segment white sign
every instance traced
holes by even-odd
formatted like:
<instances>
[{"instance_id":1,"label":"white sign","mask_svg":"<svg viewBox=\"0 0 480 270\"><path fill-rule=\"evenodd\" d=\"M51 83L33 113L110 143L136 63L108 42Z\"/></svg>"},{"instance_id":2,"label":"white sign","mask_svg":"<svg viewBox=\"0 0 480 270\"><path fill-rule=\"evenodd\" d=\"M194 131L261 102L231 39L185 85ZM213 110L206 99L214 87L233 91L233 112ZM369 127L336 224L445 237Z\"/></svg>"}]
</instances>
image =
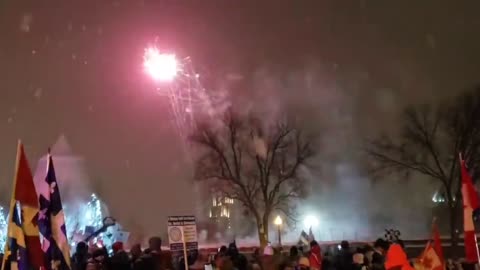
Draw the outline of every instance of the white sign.
<instances>
[{"instance_id":1,"label":"white sign","mask_svg":"<svg viewBox=\"0 0 480 270\"><path fill-rule=\"evenodd\" d=\"M168 219L168 230L170 249L172 251L180 251L184 250L184 244L187 250L193 250L198 249L198 242L197 235L196 220L194 216L170 216Z\"/></svg>"}]
</instances>

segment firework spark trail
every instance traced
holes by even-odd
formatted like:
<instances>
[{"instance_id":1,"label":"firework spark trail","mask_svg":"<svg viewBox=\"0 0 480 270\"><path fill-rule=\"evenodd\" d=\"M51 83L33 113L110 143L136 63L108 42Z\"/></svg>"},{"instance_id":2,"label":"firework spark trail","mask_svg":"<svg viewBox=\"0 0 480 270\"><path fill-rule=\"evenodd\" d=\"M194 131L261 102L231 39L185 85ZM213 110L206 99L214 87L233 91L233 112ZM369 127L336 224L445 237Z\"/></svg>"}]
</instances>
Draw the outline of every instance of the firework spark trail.
<instances>
[{"instance_id":1,"label":"firework spark trail","mask_svg":"<svg viewBox=\"0 0 480 270\"><path fill-rule=\"evenodd\" d=\"M159 82L158 93L168 98L170 105L170 109L173 119L171 119L172 123L176 128L182 144L186 157L191 161L191 155L188 142L188 136L196 129L196 121L201 117L206 117L210 120L214 120L216 113L222 109L222 97L219 98L215 96L213 91L207 91L202 85L199 78L201 76L194 70L191 59L189 57L179 60L172 54L160 53L157 48L152 47L145 50L144 59L144 66L146 71L154 80Z\"/></svg>"}]
</instances>

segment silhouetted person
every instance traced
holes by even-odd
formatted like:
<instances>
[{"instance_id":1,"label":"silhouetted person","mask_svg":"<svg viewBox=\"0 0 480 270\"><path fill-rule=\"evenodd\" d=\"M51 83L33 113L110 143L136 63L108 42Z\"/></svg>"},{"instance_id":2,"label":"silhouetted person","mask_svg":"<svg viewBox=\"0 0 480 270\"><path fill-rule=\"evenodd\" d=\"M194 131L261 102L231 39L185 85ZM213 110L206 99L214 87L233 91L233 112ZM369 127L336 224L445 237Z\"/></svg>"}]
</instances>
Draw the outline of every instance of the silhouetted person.
<instances>
[{"instance_id":1,"label":"silhouetted person","mask_svg":"<svg viewBox=\"0 0 480 270\"><path fill-rule=\"evenodd\" d=\"M372 255L372 260L370 264L370 266L372 270L385 270L385 265L384 267L386 253L389 247L389 245L387 241L383 239L380 238L375 241L374 246L374 251Z\"/></svg>"},{"instance_id":2,"label":"silhouetted person","mask_svg":"<svg viewBox=\"0 0 480 270\"><path fill-rule=\"evenodd\" d=\"M131 270L131 268L130 259L128 255L125 251L123 247L123 243L121 242L117 242L112 245L113 255L110 260L110 269L121 270Z\"/></svg>"},{"instance_id":3,"label":"silhouetted person","mask_svg":"<svg viewBox=\"0 0 480 270\"><path fill-rule=\"evenodd\" d=\"M198 258L198 250L187 251L187 262L189 266L193 265ZM183 256L182 256L179 261L178 269L181 270L185 270L185 265ZM190 270L190 267L189 268Z\"/></svg>"},{"instance_id":4,"label":"silhouetted person","mask_svg":"<svg viewBox=\"0 0 480 270\"><path fill-rule=\"evenodd\" d=\"M88 247L86 243L84 242L79 242L76 247L76 249L75 253L72 257L71 263L72 265L72 270L85 270L87 265L88 257Z\"/></svg>"},{"instance_id":5,"label":"silhouetted person","mask_svg":"<svg viewBox=\"0 0 480 270\"><path fill-rule=\"evenodd\" d=\"M235 242L234 242L230 244L227 251L227 256L230 257L231 260L234 266L237 270L247 270L248 264L248 262L245 256L239 253L238 249Z\"/></svg>"},{"instance_id":6,"label":"silhouetted person","mask_svg":"<svg viewBox=\"0 0 480 270\"><path fill-rule=\"evenodd\" d=\"M153 237L149 239L149 248L146 250L144 255L140 257L140 259L135 263L134 268L136 270L173 270L172 259L171 254L161 250L162 241L160 237Z\"/></svg>"},{"instance_id":7,"label":"silhouetted person","mask_svg":"<svg viewBox=\"0 0 480 270\"><path fill-rule=\"evenodd\" d=\"M288 261L289 265L293 267L294 269L297 266L299 258L300 258L298 248L296 246L292 246L290 249Z\"/></svg>"},{"instance_id":8,"label":"silhouetted person","mask_svg":"<svg viewBox=\"0 0 480 270\"><path fill-rule=\"evenodd\" d=\"M130 259L132 266L133 266L136 261L142 256L142 251L141 246L140 244L136 244L132 246L130 250Z\"/></svg>"},{"instance_id":9,"label":"silhouetted person","mask_svg":"<svg viewBox=\"0 0 480 270\"><path fill-rule=\"evenodd\" d=\"M353 254L350 250L349 242L347 241L342 241L340 246L341 248L337 255L335 257L335 268L338 270L352 270L353 266Z\"/></svg>"}]
</instances>

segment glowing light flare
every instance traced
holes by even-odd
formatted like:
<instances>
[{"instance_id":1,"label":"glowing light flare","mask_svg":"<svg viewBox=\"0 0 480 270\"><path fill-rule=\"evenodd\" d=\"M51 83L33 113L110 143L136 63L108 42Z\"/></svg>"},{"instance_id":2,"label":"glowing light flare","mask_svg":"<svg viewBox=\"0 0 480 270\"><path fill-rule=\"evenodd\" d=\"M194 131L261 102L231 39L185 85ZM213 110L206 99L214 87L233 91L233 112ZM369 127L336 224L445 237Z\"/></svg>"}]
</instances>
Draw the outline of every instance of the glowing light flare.
<instances>
[{"instance_id":1,"label":"glowing light flare","mask_svg":"<svg viewBox=\"0 0 480 270\"><path fill-rule=\"evenodd\" d=\"M274 221L274 224L277 226L281 226L283 223L283 221L281 217L279 216L277 216Z\"/></svg>"},{"instance_id":2,"label":"glowing light flare","mask_svg":"<svg viewBox=\"0 0 480 270\"><path fill-rule=\"evenodd\" d=\"M305 217L304 222L305 227L308 228L308 229L317 227L319 224L319 222L318 218L312 215L310 215Z\"/></svg>"},{"instance_id":3,"label":"glowing light flare","mask_svg":"<svg viewBox=\"0 0 480 270\"><path fill-rule=\"evenodd\" d=\"M170 54L160 53L158 49L154 48L146 48L144 56L144 66L145 70L154 80L166 82L172 81L176 76L179 71L179 67L178 62L174 54Z\"/></svg>"}]
</instances>

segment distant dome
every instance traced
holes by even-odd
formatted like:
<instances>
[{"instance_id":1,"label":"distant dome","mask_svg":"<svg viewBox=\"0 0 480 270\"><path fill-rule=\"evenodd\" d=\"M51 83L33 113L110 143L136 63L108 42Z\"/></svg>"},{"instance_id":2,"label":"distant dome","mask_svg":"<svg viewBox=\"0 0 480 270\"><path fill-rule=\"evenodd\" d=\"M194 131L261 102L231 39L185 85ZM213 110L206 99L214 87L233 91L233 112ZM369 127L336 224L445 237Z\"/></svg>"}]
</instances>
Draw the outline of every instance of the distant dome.
<instances>
[{"instance_id":1,"label":"distant dome","mask_svg":"<svg viewBox=\"0 0 480 270\"><path fill-rule=\"evenodd\" d=\"M54 156L69 156L73 155L73 152L70 145L67 140L65 135L63 133L58 139L51 149L51 154Z\"/></svg>"}]
</instances>

